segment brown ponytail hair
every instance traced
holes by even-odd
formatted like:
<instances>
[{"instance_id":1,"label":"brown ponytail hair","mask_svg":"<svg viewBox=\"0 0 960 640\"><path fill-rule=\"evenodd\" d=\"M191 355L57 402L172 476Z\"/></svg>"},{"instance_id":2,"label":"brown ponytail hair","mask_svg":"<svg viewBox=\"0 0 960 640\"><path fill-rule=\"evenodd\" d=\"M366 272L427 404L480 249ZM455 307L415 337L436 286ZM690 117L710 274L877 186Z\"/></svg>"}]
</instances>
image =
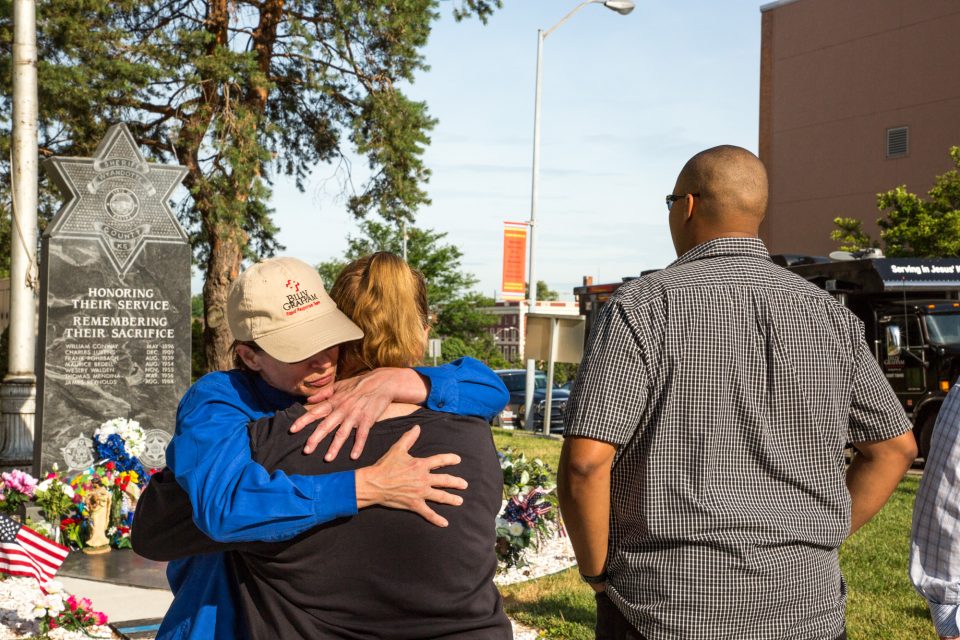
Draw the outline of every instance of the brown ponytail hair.
<instances>
[{"instance_id":1,"label":"brown ponytail hair","mask_svg":"<svg viewBox=\"0 0 960 640\"><path fill-rule=\"evenodd\" d=\"M340 310L353 320L364 332L364 339L341 346L339 371L341 377L348 377L376 367L409 367L421 361L425 347L425 330L429 325L429 312L427 304L426 285L421 273L413 269L399 257L389 252L378 252L356 260L343 269L331 289L331 296Z\"/></svg>"}]
</instances>

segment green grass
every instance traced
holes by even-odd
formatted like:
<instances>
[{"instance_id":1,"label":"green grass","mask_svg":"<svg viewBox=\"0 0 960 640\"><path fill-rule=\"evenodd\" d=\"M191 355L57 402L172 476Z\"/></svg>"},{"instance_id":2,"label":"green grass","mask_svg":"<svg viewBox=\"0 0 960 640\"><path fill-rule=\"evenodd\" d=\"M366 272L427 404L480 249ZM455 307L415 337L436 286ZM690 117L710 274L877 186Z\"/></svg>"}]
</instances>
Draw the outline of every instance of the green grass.
<instances>
[{"instance_id":1,"label":"green grass","mask_svg":"<svg viewBox=\"0 0 960 640\"><path fill-rule=\"evenodd\" d=\"M590 640L594 639L595 609L594 591L580 580L577 570L573 568L543 578L501 587L506 612L512 619L539 630L545 638L579 640Z\"/></svg>"},{"instance_id":2,"label":"green grass","mask_svg":"<svg viewBox=\"0 0 960 640\"><path fill-rule=\"evenodd\" d=\"M549 465L553 471L557 471L562 443L562 439L558 437L545 436L527 431L493 428L494 443L499 451L509 448L522 452L529 458L539 458Z\"/></svg>"},{"instance_id":3,"label":"green grass","mask_svg":"<svg viewBox=\"0 0 960 640\"><path fill-rule=\"evenodd\" d=\"M843 545L840 552L841 565L848 584L847 627L850 640L937 640L925 603L912 587L907 572L911 515L919 478L912 476L904 479L881 512ZM595 614L593 591L581 582L575 568L554 575L501 588L507 613L517 621L540 630L545 638L568 640L592 639ZM524 432L494 429L494 439L499 450L508 447L524 452L528 457L540 457L556 471L562 441Z\"/></svg>"},{"instance_id":4,"label":"green grass","mask_svg":"<svg viewBox=\"0 0 960 640\"><path fill-rule=\"evenodd\" d=\"M848 584L847 625L850 639L905 640L936 640L937 636L934 631L925 602L914 590L907 574L911 517L914 500L920 479L911 475L905 478L881 512L843 545L840 552L841 565Z\"/></svg>"}]
</instances>

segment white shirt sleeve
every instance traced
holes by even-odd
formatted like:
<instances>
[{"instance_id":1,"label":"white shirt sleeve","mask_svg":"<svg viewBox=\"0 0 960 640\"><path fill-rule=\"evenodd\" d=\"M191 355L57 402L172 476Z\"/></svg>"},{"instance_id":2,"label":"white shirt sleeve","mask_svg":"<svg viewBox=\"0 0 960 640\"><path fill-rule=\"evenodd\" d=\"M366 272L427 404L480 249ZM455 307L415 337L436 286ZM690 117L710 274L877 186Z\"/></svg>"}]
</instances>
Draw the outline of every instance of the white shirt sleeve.
<instances>
[{"instance_id":1,"label":"white shirt sleeve","mask_svg":"<svg viewBox=\"0 0 960 640\"><path fill-rule=\"evenodd\" d=\"M959 636L958 617L960 610L960 382L952 388L940 410L933 434L924 472L916 498L913 515L909 571L911 579L918 592L927 600L939 636Z\"/></svg>"}]
</instances>

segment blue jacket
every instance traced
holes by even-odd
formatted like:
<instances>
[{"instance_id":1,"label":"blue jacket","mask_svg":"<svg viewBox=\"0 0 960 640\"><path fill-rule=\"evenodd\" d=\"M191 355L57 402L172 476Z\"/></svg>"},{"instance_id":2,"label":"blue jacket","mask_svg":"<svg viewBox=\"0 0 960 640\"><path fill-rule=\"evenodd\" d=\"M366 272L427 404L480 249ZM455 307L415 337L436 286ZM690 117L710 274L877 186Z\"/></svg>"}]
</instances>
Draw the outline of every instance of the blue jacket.
<instances>
[{"instance_id":1,"label":"blue jacket","mask_svg":"<svg viewBox=\"0 0 960 640\"><path fill-rule=\"evenodd\" d=\"M287 540L322 522L356 513L354 471L317 476L287 475L279 471L271 474L251 459L246 424L304 400L268 386L259 376L236 371L210 373L196 382L187 392L178 407L176 433L167 450L167 464L191 498L195 524L212 539L223 542ZM222 554L215 553L170 562L166 573L175 598L156 636L158 640L243 638L241 616L236 606L236 585ZM430 394L425 404L430 409L489 419L503 408L509 396L502 382L486 365L468 357L440 367L416 369L430 380Z\"/></svg>"}]
</instances>

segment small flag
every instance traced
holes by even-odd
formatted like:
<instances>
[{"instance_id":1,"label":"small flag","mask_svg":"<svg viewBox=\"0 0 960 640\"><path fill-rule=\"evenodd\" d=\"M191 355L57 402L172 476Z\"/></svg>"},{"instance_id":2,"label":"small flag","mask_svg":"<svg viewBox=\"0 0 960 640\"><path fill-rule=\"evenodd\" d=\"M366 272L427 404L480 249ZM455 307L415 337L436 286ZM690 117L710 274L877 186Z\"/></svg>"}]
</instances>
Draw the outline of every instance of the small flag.
<instances>
[{"instance_id":1,"label":"small flag","mask_svg":"<svg viewBox=\"0 0 960 640\"><path fill-rule=\"evenodd\" d=\"M67 548L39 534L4 515L0 515L0 572L21 576L34 577L42 585L51 580L64 561L69 552Z\"/></svg>"}]
</instances>

